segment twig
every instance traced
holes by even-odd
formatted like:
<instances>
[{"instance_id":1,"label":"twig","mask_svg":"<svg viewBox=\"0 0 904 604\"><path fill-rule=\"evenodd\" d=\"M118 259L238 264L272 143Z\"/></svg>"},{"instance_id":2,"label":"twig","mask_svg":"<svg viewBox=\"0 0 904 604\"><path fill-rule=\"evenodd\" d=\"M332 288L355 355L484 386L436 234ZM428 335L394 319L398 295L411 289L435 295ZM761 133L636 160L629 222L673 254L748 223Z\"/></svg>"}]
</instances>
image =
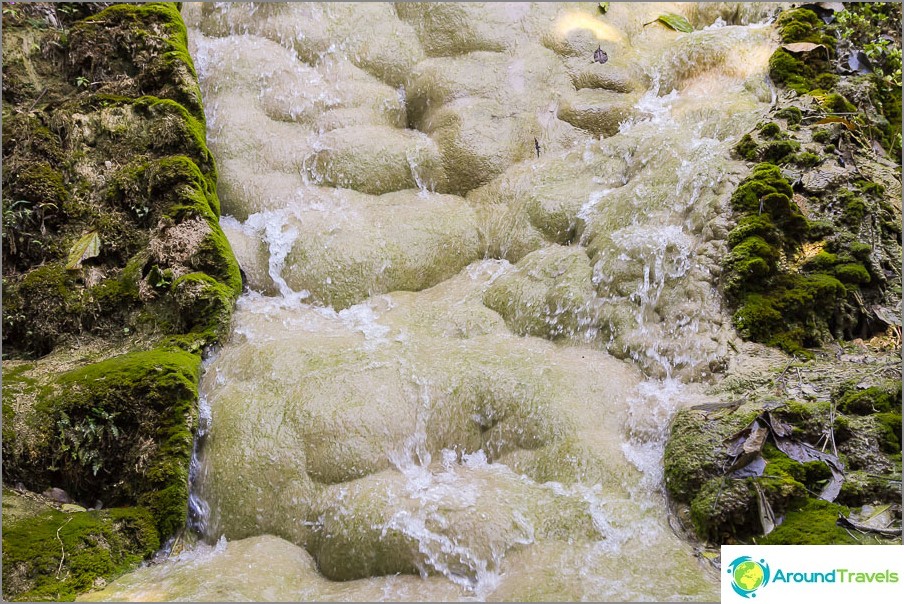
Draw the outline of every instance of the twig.
<instances>
[{"instance_id":1,"label":"twig","mask_svg":"<svg viewBox=\"0 0 904 604\"><path fill-rule=\"evenodd\" d=\"M45 87L28 108L26 112L26 113L30 113L35 106L48 90L48 89L49 88Z\"/></svg>"},{"instance_id":2,"label":"twig","mask_svg":"<svg viewBox=\"0 0 904 604\"><path fill-rule=\"evenodd\" d=\"M831 401L830 412L830 420L829 433L833 450L833 453L837 458L838 454L835 440L834 431L834 426L836 405L834 397Z\"/></svg>"},{"instance_id":3,"label":"twig","mask_svg":"<svg viewBox=\"0 0 904 604\"><path fill-rule=\"evenodd\" d=\"M56 531L56 537L61 545L61 558L56 576L59 578L65 558L65 551L63 542L60 536L60 530L73 519L71 515Z\"/></svg>"},{"instance_id":4,"label":"twig","mask_svg":"<svg viewBox=\"0 0 904 604\"><path fill-rule=\"evenodd\" d=\"M791 359L786 366L779 376L774 380L775 387L784 389L784 375L790 368L794 362L795 359Z\"/></svg>"},{"instance_id":5,"label":"twig","mask_svg":"<svg viewBox=\"0 0 904 604\"><path fill-rule=\"evenodd\" d=\"M873 527L852 521L850 519L840 515L836 523L846 529L849 527L862 533L869 532L875 533L886 536L899 536L903 533L901 528L893 528L893 529Z\"/></svg>"}]
</instances>

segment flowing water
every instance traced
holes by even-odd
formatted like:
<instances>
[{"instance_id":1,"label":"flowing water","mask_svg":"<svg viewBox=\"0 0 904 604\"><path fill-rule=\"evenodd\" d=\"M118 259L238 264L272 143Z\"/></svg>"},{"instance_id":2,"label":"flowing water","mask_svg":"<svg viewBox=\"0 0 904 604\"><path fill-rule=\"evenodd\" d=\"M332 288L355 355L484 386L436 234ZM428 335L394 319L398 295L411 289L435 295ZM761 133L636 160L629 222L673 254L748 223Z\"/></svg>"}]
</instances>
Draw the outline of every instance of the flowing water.
<instances>
[{"instance_id":1,"label":"flowing water","mask_svg":"<svg viewBox=\"0 0 904 604\"><path fill-rule=\"evenodd\" d=\"M776 43L766 20L771 7L752 4L613 4L603 16L595 4L211 4L184 6L208 118L208 138L219 163L223 226L245 271L250 289L239 300L231 336L207 367L203 380L204 432L192 470L192 521L206 541L164 564L143 568L92 596L112 599L421 600L715 600L718 580L669 528L660 467L668 421L678 406L705 399L700 387L725 365L732 332L715 286L728 227L726 202L743 168L728 157L731 145L760 119L772 98L765 65ZM697 30L683 35L651 21L666 11L685 15ZM599 47L608 60L593 61Z\"/></svg>"}]
</instances>

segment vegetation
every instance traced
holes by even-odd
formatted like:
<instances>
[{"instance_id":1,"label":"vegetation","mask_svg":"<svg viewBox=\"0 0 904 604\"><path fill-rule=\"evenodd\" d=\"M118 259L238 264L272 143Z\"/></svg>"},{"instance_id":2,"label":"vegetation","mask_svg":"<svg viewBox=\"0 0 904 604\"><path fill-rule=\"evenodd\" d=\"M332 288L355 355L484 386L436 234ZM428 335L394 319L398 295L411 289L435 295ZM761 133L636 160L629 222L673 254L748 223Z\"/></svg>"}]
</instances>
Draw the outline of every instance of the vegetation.
<instances>
[{"instance_id":1,"label":"vegetation","mask_svg":"<svg viewBox=\"0 0 904 604\"><path fill-rule=\"evenodd\" d=\"M132 568L159 548L160 542L149 512L141 507L119 508L97 511L62 512L45 503L32 501L6 488L3 494L4 529L3 534L3 572L4 594L15 594L18 599L29 601L72 601L79 593L97 586Z\"/></svg>"},{"instance_id":2,"label":"vegetation","mask_svg":"<svg viewBox=\"0 0 904 604\"><path fill-rule=\"evenodd\" d=\"M99 498L118 509L98 512L47 510L17 520L9 531L4 497L4 597L8 599L68 599L144 559L184 526L187 511L188 469L196 425L200 353L224 335L243 281L229 245L219 226L216 165L206 145L204 116L196 76L186 45L186 30L175 4L63 4L4 4L3 157L3 352L4 356L3 439L3 480L39 492L49 487L63 488L86 507ZM57 528L68 558L61 565Z\"/></svg>"},{"instance_id":3,"label":"vegetation","mask_svg":"<svg viewBox=\"0 0 904 604\"><path fill-rule=\"evenodd\" d=\"M869 310L876 305L894 308L900 301L900 270L893 267L900 255L900 229L893 225L901 214L876 178L888 178L854 154L872 155L875 149L866 139L873 135L889 153L900 152L900 144L880 133L885 105L874 101L888 70L895 70L895 53L884 43L884 66L865 81L839 71L841 59L831 60L836 50L849 53L872 36L885 35L871 18L879 14L900 18L900 7L853 4L837 15L837 22L828 27L813 11L803 7L782 12L777 22L782 42L788 44L775 51L769 63L772 80L800 94L807 94L818 101L818 107L785 96L773 113L774 117L740 139L735 148L738 157L758 163L732 196L732 206L737 224L728 239L731 252L724 262L723 291L735 311L734 322L742 337L798 353L834 338L866 337L888 327ZM850 162L859 166L859 178L833 167ZM807 52L793 44L802 42L821 45ZM830 182L816 172L837 175Z\"/></svg>"}]
</instances>

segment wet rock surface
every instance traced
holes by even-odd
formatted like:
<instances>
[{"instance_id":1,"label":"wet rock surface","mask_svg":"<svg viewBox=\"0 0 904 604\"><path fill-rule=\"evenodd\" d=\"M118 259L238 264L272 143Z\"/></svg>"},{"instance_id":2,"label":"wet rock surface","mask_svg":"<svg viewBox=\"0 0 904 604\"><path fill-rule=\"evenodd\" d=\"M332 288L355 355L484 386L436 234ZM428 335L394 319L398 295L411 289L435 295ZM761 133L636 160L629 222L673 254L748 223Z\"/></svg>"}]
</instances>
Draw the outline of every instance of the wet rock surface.
<instances>
[{"instance_id":1,"label":"wet rock surface","mask_svg":"<svg viewBox=\"0 0 904 604\"><path fill-rule=\"evenodd\" d=\"M400 4L360 7L356 5L207 5L186 8L214 149L222 165L219 187L225 220L253 291L241 298L230 340L207 370L203 390L210 407L193 473L193 522L211 544L225 535L224 557L197 562L197 574L222 573L252 545L260 551L284 551L286 543L257 536L271 533L304 548L323 578L347 580L351 595L381 585L387 598L436 598L441 584L463 599L627 599L711 598L714 583L666 523L660 464L666 423L676 407L701 396L697 387L684 385L726 364L731 333L713 286L723 248L725 204L740 169L727 150L766 106L770 94L763 77L773 40L769 27L746 25L763 17L768 7L722 19L719 10L688 9L701 28L685 37L665 27L643 27L661 10L657 5L615 6L604 16L595 5ZM179 569L196 564L189 556L166 566L169 593L197 593ZM138 574L113 586L103 597L141 590L151 575ZM638 580L653 547L667 568L658 577ZM321 597L332 597L322 582L307 578ZM419 574L417 585L393 573ZM227 594L233 577L220 577Z\"/></svg>"}]
</instances>

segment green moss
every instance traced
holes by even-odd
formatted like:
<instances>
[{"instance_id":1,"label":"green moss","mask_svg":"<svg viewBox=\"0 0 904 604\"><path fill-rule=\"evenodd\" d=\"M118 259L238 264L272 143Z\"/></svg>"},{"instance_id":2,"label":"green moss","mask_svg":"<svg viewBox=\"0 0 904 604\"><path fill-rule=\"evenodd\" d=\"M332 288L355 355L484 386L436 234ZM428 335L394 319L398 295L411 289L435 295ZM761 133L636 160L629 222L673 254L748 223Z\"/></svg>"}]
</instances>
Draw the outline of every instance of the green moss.
<instances>
[{"instance_id":1,"label":"green moss","mask_svg":"<svg viewBox=\"0 0 904 604\"><path fill-rule=\"evenodd\" d=\"M147 185L152 195L162 196L171 202L165 213L177 221L186 217L199 215L218 219L220 215L220 206L216 191L216 181L209 175L205 175L191 158L184 155L173 155L158 160L149 165L147 171ZM173 195L172 191L175 186L183 187L189 185L189 190L180 190L178 195Z\"/></svg>"},{"instance_id":2,"label":"green moss","mask_svg":"<svg viewBox=\"0 0 904 604\"><path fill-rule=\"evenodd\" d=\"M764 161L775 163L781 163L789 160L789 156L799 150L801 144L796 141L790 140L780 140L771 142L764 145L762 151L762 157Z\"/></svg>"},{"instance_id":3,"label":"green moss","mask_svg":"<svg viewBox=\"0 0 904 604\"><path fill-rule=\"evenodd\" d=\"M5 599L32 601L58 601L73 600L76 595L92 588L96 578L111 579L135 567L159 548L160 543L149 512L141 508L122 508L91 512L63 513L48 507L38 514L9 522L7 511L8 501L18 497L6 490L4 494L3 561L3 594ZM62 551L66 554L61 563Z\"/></svg>"},{"instance_id":4,"label":"green moss","mask_svg":"<svg viewBox=\"0 0 904 604\"><path fill-rule=\"evenodd\" d=\"M849 544L859 543L849 533L835 523L840 515L849 515L849 508L817 499L807 499L786 513L784 520L774 531L767 536L757 540L760 545L780 545L789 544L812 545Z\"/></svg>"},{"instance_id":5,"label":"green moss","mask_svg":"<svg viewBox=\"0 0 904 604\"><path fill-rule=\"evenodd\" d=\"M175 281L172 287L181 315L185 331L200 334L212 341L225 334L228 329L232 306L237 295L236 289L217 281L208 275L198 272L182 276Z\"/></svg>"},{"instance_id":6,"label":"green moss","mask_svg":"<svg viewBox=\"0 0 904 604\"><path fill-rule=\"evenodd\" d=\"M733 248L749 237L756 236L762 239L771 245L777 245L781 240L779 231L768 214L751 214L742 217L738 222L734 229L729 233L727 241L730 248Z\"/></svg>"},{"instance_id":7,"label":"green moss","mask_svg":"<svg viewBox=\"0 0 904 604\"><path fill-rule=\"evenodd\" d=\"M763 475L775 475L785 480L790 480L800 484L792 487L785 496L785 503L789 502L791 497L805 497L806 493L800 486L805 487L812 492L819 492L818 484L832 476L831 471L823 461L813 461L801 463L790 458L768 442L763 448L763 457L768 461ZM776 501L775 495L769 500Z\"/></svg>"},{"instance_id":8,"label":"green moss","mask_svg":"<svg viewBox=\"0 0 904 604\"><path fill-rule=\"evenodd\" d=\"M756 505L752 484L746 480L719 477L707 481L696 495L690 505L691 518L698 536L702 539L714 542L722 542L740 535L757 534L760 530L758 521L751 511Z\"/></svg>"},{"instance_id":9,"label":"green moss","mask_svg":"<svg viewBox=\"0 0 904 604\"><path fill-rule=\"evenodd\" d=\"M738 143L734 147L735 152L741 157L750 161L756 161L758 154L758 145L751 136L750 134L745 134Z\"/></svg>"},{"instance_id":10,"label":"green moss","mask_svg":"<svg viewBox=\"0 0 904 604\"><path fill-rule=\"evenodd\" d=\"M66 334L76 331L79 326L79 317L83 310L81 297L74 285L74 276L59 263L53 263L34 269L14 284L4 284L4 341L16 343L12 346L31 356L41 356L50 351Z\"/></svg>"},{"instance_id":11,"label":"green moss","mask_svg":"<svg viewBox=\"0 0 904 604\"><path fill-rule=\"evenodd\" d=\"M872 247L868 244L856 241L849 243L848 250L853 257L861 261L866 262L872 254Z\"/></svg>"},{"instance_id":12,"label":"green moss","mask_svg":"<svg viewBox=\"0 0 904 604\"><path fill-rule=\"evenodd\" d=\"M828 129L816 129L813 134L813 138L814 142L823 143L827 143L835 140L836 137L832 130Z\"/></svg>"},{"instance_id":13,"label":"green moss","mask_svg":"<svg viewBox=\"0 0 904 604\"><path fill-rule=\"evenodd\" d=\"M751 293L744 297L743 302L735 313L733 319L738 332L743 338L762 342L767 340L783 323L783 316L776 307L772 298L763 294Z\"/></svg>"},{"instance_id":14,"label":"green moss","mask_svg":"<svg viewBox=\"0 0 904 604\"><path fill-rule=\"evenodd\" d=\"M816 88L827 90L831 90L836 85L839 80L839 76L831 73L821 73L815 77L814 82Z\"/></svg>"},{"instance_id":15,"label":"green moss","mask_svg":"<svg viewBox=\"0 0 904 604\"><path fill-rule=\"evenodd\" d=\"M824 251L817 254L806 263L803 268L808 271L815 271L824 272L830 270L838 263L838 259L837 255Z\"/></svg>"},{"instance_id":16,"label":"green moss","mask_svg":"<svg viewBox=\"0 0 904 604\"><path fill-rule=\"evenodd\" d=\"M786 10L781 13L776 21L782 41L786 43L792 42L809 41L807 38L818 33L820 28L821 22L818 16L812 10L801 8Z\"/></svg>"},{"instance_id":17,"label":"green moss","mask_svg":"<svg viewBox=\"0 0 904 604\"><path fill-rule=\"evenodd\" d=\"M103 81L112 74L128 74L127 93L137 96L147 90L156 90L159 96L170 99L189 109L197 120L204 120L196 73L187 48L187 32L180 14L172 3L147 3L143 4L116 4L75 24L70 33L69 55L74 77L79 75L95 80Z\"/></svg>"},{"instance_id":18,"label":"green moss","mask_svg":"<svg viewBox=\"0 0 904 604\"><path fill-rule=\"evenodd\" d=\"M855 106L848 101L844 96L838 93L828 93L821 99L821 103L829 112L838 113L856 113L857 110Z\"/></svg>"},{"instance_id":19,"label":"green moss","mask_svg":"<svg viewBox=\"0 0 904 604\"><path fill-rule=\"evenodd\" d=\"M770 138L775 138L779 136L781 132L781 128L774 122L770 122L763 125L760 129L760 134L765 137Z\"/></svg>"},{"instance_id":20,"label":"green moss","mask_svg":"<svg viewBox=\"0 0 904 604\"><path fill-rule=\"evenodd\" d=\"M832 276L819 273L811 275L779 275L772 280L770 286L761 293L747 293L734 316L735 325L742 337L776 346L790 353L798 352L804 347L817 344L820 339L819 322L818 317L825 314L825 309L834 307L838 299L846 293L844 285Z\"/></svg>"},{"instance_id":21,"label":"green moss","mask_svg":"<svg viewBox=\"0 0 904 604\"><path fill-rule=\"evenodd\" d=\"M871 387L864 390L846 389L839 393L837 400L837 406L840 411L847 414L865 415L875 413L881 413L900 412L902 402L900 381L892 381L884 385Z\"/></svg>"},{"instance_id":22,"label":"green moss","mask_svg":"<svg viewBox=\"0 0 904 604\"><path fill-rule=\"evenodd\" d=\"M842 221L849 226L858 226L862 221L867 211L865 201L859 197L852 197L847 202L844 207L842 214Z\"/></svg>"},{"instance_id":23,"label":"green moss","mask_svg":"<svg viewBox=\"0 0 904 604\"><path fill-rule=\"evenodd\" d=\"M836 152L836 148L834 144L829 144L824 147L823 150L825 154L833 154Z\"/></svg>"},{"instance_id":24,"label":"green moss","mask_svg":"<svg viewBox=\"0 0 904 604\"><path fill-rule=\"evenodd\" d=\"M802 113L798 107L790 106L779 110L775 114L776 118L785 119L789 125L795 125L800 124L802 117Z\"/></svg>"},{"instance_id":25,"label":"green moss","mask_svg":"<svg viewBox=\"0 0 904 604\"><path fill-rule=\"evenodd\" d=\"M813 70L805 63L784 50L780 48L774 52L769 61L770 76L774 82L804 95L812 89L811 83L813 76Z\"/></svg>"},{"instance_id":26,"label":"green moss","mask_svg":"<svg viewBox=\"0 0 904 604\"><path fill-rule=\"evenodd\" d=\"M52 204L61 211L68 196L68 192L63 182L61 173L54 169L47 161L24 166L8 181L4 180L6 185L4 195L16 199L24 199L40 205Z\"/></svg>"},{"instance_id":27,"label":"green moss","mask_svg":"<svg viewBox=\"0 0 904 604\"><path fill-rule=\"evenodd\" d=\"M192 448L192 432L196 422L197 383L199 378L200 356L175 349L156 349L151 351L130 353L68 372L58 378L59 393L38 403L41 411L51 417L55 430L49 453L52 466L58 468L59 484L76 495L90 493L112 503L140 503L153 510L156 525L164 538L184 523L187 506L187 470ZM106 474L117 476L120 482L111 486L105 479ZM157 444L148 451L141 441Z\"/></svg>"},{"instance_id":28,"label":"green moss","mask_svg":"<svg viewBox=\"0 0 904 604\"><path fill-rule=\"evenodd\" d=\"M845 479L836 502L844 505L857 506L878 501L899 501L901 497L900 482L901 478L900 465L898 465L897 471L887 476L878 476L859 470L852 470L848 469L845 473Z\"/></svg>"},{"instance_id":29,"label":"green moss","mask_svg":"<svg viewBox=\"0 0 904 604\"><path fill-rule=\"evenodd\" d=\"M812 220L808 222L808 236L811 241L819 241L819 240L832 235L837 231L833 222L828 220Z\"/></svg>"},{"instance_id":30,"label":"green moss","mask_svg":"<svg viewBox=\"0 0 904 604\"><path fill-rule=\"evenodd\" d=\"M812 312L818 307L833 305L836 298L844 294L846 290L838 280L831 276L823 274L814 274L812 275L784 275L775 282L778 292L777 299L780 310L791 313L805 313Z\"/></svg>"},{"instance_id":31,"label":"green moss","mask_svg":"<svg viewBox=\"0 0 904 604\"><path fill-rule=\"evenodd\" d=\"M770 275L775 271L779 256L778 250L759 236L752 236L746 238L732 249L724 265L731 274L731 278L725 281L726 293L733 294L740 292L746 287L745 283L751 280L761 280Z\"/></svg>"},{"instance_id":32,"label":"green moss","mask_svg":"<svg viewBox=\"0 0 904 604\"><path fill-rule=\"evenodd\" d=\"M869 283L871 279L869 272L862 264L856 263L846 263L834 267L833 272L834 276L840 281L845 283L861 285Z\"/></svg>"},{"instance_id":33,"label":"green moss","mask_svg":"<svg viewBox=\"0 0 904 604\"><path fill-rule=\"evenodd\" d=\"M877 183L863 179L858 179L853 182L854 184L863 195L870 195L880 199L884 197L885 193L885 187Z\"/></svg>"},{"instance_id":34,"label":"green moss","mask_svg":"<svg viewBox=\"0 0 904 604\"><path fill-rule=\"evenodd\" d=\"M880 447L884 452L893 454L901 452L902 424L902 415L899 409L893 412L878 413L874 415L880 435L879 441Z\"/></svg>"},{"instance_id":35,"label":"green moss","mask_svg":"<svg viewBox=\"0 0 904 604\"><path fill-rule=\"evenodd\" d=\"M809 152L802 152L795 155L792 160L798 166L806 168L814 167L821 163L822 159L819 155Z\"/></svg>"},{"instance_id":36,"label":"green moss","mask_svg":"<svg viewBox=\"0 0 904 604\"><path fill-rule=\"evenodd\" d=\"M149 96L143 96L132 101L135 108L143 115L150 119L152 127L150 133L152 144L151 149L166 154L174 153L188 155L197 165L210 183L216 183L216 173L213 158L206 144L206 131L204 123L188 112L185 107L172 100Z\"/></svg>"},{"instance_id":37,"label":"green moss","mask_svg":"<svg viewBox=\"0 0 904 604\"><path fill-rule=\"evenodd\" d=\"M759 213L760 200L767 195L774 193L779 193L790 199L793 192L789 183L783 177L779 168L773 164L761 163L756 166L750 176L742 182L732 195L731 202L733 210L738 213Z\"/></svg>"}]
</instances>

